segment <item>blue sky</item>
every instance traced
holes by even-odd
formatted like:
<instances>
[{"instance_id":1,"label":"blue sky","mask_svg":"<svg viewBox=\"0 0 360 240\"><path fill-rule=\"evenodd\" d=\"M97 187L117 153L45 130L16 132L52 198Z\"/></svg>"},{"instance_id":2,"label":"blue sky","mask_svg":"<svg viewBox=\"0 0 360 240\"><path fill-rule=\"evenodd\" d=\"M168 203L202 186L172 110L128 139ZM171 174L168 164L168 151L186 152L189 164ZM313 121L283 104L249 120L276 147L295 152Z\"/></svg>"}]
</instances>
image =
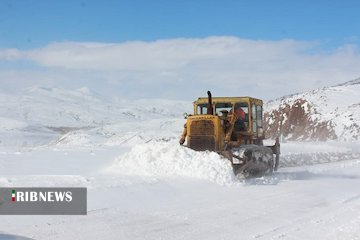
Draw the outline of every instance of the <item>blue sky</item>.
<instances>
[{"instance_id":1,"label":"blue sky","mask_svg":"<svg viewBox=\"0 0 360 240\"><path fill-rule=\"evenodd\" d=\"M311 90L315 88L337 84L360 77L360 55L359 50L360 32L359 1L284 1L250 1L176 0L87 1L61 0L36 1L28 0L18 1L2 0L0 4L0 82L2 91L17 91L23 88L34 86L69 88L79 88L85 86L109 96L120 96L124 98L143 98L154 97L184 99L192 99L203 94L208 90L214 90L214 95L231 96L248 95L265 99L275 98L290 93Z\"/></svg>"},{"instance_id":2,"label":"blue sky","mask_svg":"<svg viewBox=\"0 0 360 240\"><path fill-rule=\"evenodd\" d=\"M192 0L171 1L159 0L149 1L145 0L113 1L79 1L71 0L53 1L34 1L30 0L18 1L5 0L0 2L0 47L25 49L42 46L50 42L65 41L120 42L134 40L143 40L147 41L170 38L194 38L218 35L236 36L241 38L252 39L277 40L287 38L299 40L315 40L322 41L324 47L333 48L344 43L358 43L360 27L359 15L360 1L306 1L277 0L272 1L200 0L196 1Z\"/></svg>"}]
</instances>

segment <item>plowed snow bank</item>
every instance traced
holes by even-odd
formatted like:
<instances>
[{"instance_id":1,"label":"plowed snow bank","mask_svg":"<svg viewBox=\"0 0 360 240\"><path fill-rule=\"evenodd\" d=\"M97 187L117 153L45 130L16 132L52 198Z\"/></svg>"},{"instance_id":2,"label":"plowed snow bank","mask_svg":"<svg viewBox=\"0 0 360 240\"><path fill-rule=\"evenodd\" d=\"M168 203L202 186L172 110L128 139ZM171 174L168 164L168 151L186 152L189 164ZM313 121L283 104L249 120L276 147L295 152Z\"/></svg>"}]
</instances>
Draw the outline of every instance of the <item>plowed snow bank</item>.
<instances>
[{"instance_id":1,"label":"plowed snow bank","mask_svg":"<svg viewBox=\"0 0 360 240\"><path fill-rule=\"evenodd\" d=\"M118 173L129 175L136 175L160 178L174 177L179 176L192 177L211 181L221 185L231 185L237 182L233 172L230 162L214 152L197 152L187 148L179 146L177 142L159 142L151 143L137 145L132 148L131 151L119 156L115 161L113 165L106 169L107 172Z\"/></svg>"}]
</instances>

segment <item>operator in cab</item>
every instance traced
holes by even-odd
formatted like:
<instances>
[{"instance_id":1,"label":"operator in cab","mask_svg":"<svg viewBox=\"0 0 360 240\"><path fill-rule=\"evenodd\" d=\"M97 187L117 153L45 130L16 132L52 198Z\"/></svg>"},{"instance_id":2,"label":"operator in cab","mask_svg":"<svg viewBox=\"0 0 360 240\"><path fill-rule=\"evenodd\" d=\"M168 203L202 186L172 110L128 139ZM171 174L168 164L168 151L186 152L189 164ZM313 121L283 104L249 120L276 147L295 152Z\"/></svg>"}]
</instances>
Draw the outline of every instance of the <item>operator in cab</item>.
<instances>
[{"instance_id":1,"label":"operator in cab","mask_svg":"<svg viewBox=\"0 0 360 240\"><path fill-rule=\"evenodd\" d=\"M234 126L234 130L237 131L245 131L245 117L246 115L243 109L237 104L235 104L234 109L234 113L237 119Z\"/></svg>"}]
</instances>

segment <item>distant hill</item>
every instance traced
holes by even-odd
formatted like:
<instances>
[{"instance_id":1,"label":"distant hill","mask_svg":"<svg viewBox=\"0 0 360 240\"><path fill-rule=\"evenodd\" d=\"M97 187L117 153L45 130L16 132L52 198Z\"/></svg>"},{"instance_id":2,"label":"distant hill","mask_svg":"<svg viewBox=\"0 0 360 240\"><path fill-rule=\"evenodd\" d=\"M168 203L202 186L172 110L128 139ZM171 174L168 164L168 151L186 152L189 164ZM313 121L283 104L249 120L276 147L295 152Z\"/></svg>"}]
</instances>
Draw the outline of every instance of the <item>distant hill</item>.
<instances>
[{"instance_id":1,"label":"distant hill","mask_svg":"<svg viewBox=\"0 0 360 240\"><path fill-rule=\"evenodd\" d=\"M309 140L322 141L329 140L352 141L360 140L360 78L341 84L322 88L307 92L294 94L286 96L270 101L265 104L265 130L268 137L274 137L281 134L285 139L292 140Z\"/></svg>"},{"instance_id":2,"label":"distant hill","mask_svg":"<svg viewBox=\"0 0 360 240\"><path fill-rule=\"evenodd\" d=\"M73 90L60 88L31 87L14 94L0 93L0 147L10 146L15 147L26 147L37 146L57 142L66 143L78 141L78 144L91 142L101 144L108 141L112 144L123 141L124 138L135 136L147 140L152 138L160 131L164 132L160 137L174 136L163 130L172 129L181 132L184 121L182 113L192 111L192 103L181 101L173 101L165 99L139 99L135 100L123 99L119 95L119 100L108 100L85 87ZM134 130L131 136L128 136L130 129ZM173 126L178 120L181 124ZM176 132L176 136L181 134Z\"/></svg>"}]
</instances>

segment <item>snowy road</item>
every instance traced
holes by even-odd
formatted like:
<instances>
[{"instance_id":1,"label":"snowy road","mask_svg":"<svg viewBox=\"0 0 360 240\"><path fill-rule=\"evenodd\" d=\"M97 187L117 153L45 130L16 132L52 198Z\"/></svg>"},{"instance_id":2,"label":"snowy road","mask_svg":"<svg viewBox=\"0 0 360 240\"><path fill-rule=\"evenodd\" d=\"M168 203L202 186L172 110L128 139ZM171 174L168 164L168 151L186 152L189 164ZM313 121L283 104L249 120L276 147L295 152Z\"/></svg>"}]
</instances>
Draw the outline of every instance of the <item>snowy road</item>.
<instances>
[{"instance_id":1,"label":"snowy road","mask_svg":"<svg viewBox=\"0 0 360 240\"><path fill-rule=\"evenodd\" d=\"M1 171L0 184L6 186L88 186L88 216L0 216L0 232L29 237L35 239L227 239L360 239L360 160L355 159L351 160L308 166L283 168L276 174L259 179L241 180L234 178L228 170L228 165L209 153L191 153L175 148L164 151L167 143L151 144L153 150L137 147L142 152L137 155L129 150L116 147L84 149L60 148L55 149L41 148L22 153L2 152L0 160ZM140 163L145 167L136 173L136 166L124 175L123 168L129 169L127 159L132 159L135 165ZM180 155L181 162L167 157L172 155ZM293 144L288 144L288 148L294 148ZM210 168L214 164L218 164L216 168ZM107 171L113 167L115 171Z\"/></svg>"}]
</instances>

